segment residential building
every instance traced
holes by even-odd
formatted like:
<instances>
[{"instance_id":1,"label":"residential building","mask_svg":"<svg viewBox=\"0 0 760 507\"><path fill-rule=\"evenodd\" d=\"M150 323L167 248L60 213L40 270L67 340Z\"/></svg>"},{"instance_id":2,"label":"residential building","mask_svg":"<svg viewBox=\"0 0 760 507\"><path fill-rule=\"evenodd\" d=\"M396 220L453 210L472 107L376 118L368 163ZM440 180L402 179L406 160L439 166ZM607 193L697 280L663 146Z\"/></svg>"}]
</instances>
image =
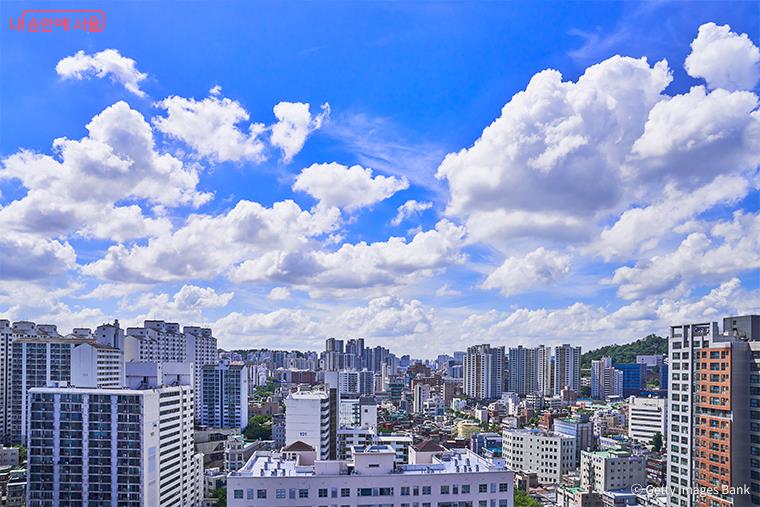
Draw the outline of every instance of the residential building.
<instances>
[{"instance_id":1,"label":"residential building","mask_svg":"<svg viewBox=\"0 0 760 507\"><path fill-rule=\"evenodd\" d=\"M660 433L663 439L663 447L667 447L667 422L668 418L667 405L667 400L662 398L647 398L631 396L628 400L628 436L646 445L650 444L655 434ZM680 392L678 395L680 400Z\"/></svg>"},{"instance_id":2,"label":"residential building","mask_svg":"<svg viewBox=\"0 0 760 507\"><path fill-rule=\"evenodd\" d=\"M304 451L296 453L295 460L286 460L278 453L256 452L243 469L229 475L227 482L227 506L232 507L280 507L298 505L326 505L331 504L352 507L367 505L427 505L431 506L458 505L512 507L514 473L503 466L503 461L489 461L465 449L445 450L428 453L410 453L410 464L394 465L395 452L389 445L354 446L350 460L330 461L316 461L314 452Z\"/></svg>"},{"instance_id":3,"label":"residential building","mask_svg":"<svg viewBox=\"0 0 760 507\"><path fill-rule=\"evenodd\" d=\"M554 348L554 387L553 394L557 395L564 389L568 387L578 393L580 386L581 347L564 344Z\"/></svg>"},{"instance_id":4,"label":"residential building","mask_svg":"<svg viewBox=\"0 0 760 507\"><path fill-rule=\"evenodd\" d=\"M622 387L623 380L621 371L616 369L612 365L611 357L604 357L599 360L592 361L591 370L591 397L595 399L604 399L614 396L622 396Z\"/></svg>"},{"instance_id":5,"label":"residential building","mask_svg":"<svg viewBox=\"0 0 760 507\"><path fill-rule=\"evenodd\" d=\"M760 391L760 377L756 374L760 369L756 357L760 357L760 329L756 325L758 316L727 317L723 322L725 333L720 334L717 322L686 324L671 327L669 345L671 394L667 408L670 422L668 442L668 471L667 482L672 494L668 505L688 507L703 507L760 504L760 477L749 472L758 470L760 450L760 422L760 412L751 408L760 403L753 393ZM739 489L750 484L751 494ZM723 490L723 486L737 488L732 492ZM704 494L694 495L700 489Z\"/></svg>"},{"instance_id":6,"label":"residential building","mask_svg":"<svg viewBox=\"0 0 760 507\"><path fill-rule=\"evenodd\" d=\"M466 396L478 399L495 399L501 396L504 382L505 360L504 347L492 347L486 343L468 348L463 361L463 374L464 378L463 389Z\"/></svg>"},{"instance_id":7,"label":"residential building","mask_svg":"<svg viewBox=\"0 0 760 507\"><path fill-rule=\"evenodd\" d=\"M27 393L30 388L43 387L51 383L62 383L79 387L89 387L112 388L123 385L124 379L122 351L109 346L98 343L91 338L63 337L52 331L48 334L39 334L14 339L12 346L11 383L11 409L9 415L9 441L17 445L26 441L27 418L28 414ZM36 326L38 332L44 327Z\"/></svg>"},{"instance_id":8,"label":"residential building","mask_svg":"<svg viewBox=\"0 0 760 507\"><path fill-rule=\"evenodd\" d=\"M241 363L222 362L216 365L205 365L202 369L202 407L200 421L202 425L215 428L234 428L245 429L248 423L248 375L247 366Z\"/></svg>"},{"instance_id":9,"label":"residential building","mask_svg":"<svg viewBox=\"0 0 760 507\"><path fill-rule=\"evenodd\" d=\"M173 385L136 389L110 389L61 387L34 387L30 391L28 454L29 465L26 505L30 507L71 507L85 505L155 506L200 507L202 499L202 455L195 453L193 447L194 398L191 385Z\"/></svg>"},{"instance_id":10,"label":"residential building","mask_svg":"<svg viewBox=\"0 0 760 507\"><path fill-rule=\"evenodd\" d=\"M300 391L289 394L285 400L285 446L300 441L305 443L313 448L320 460L334 459L337 454L336 432L337 428L337 408L329 392L321 391Z\"/></svg>"},{"instance_id":11,"label":"residential building","mask_svg":"<svg viewBox=\"0 0 760 507\"><path fill-rule=\"evenodd\" d=\"M532 472L537 474L539 483L546 484L559 484L563 475L576 469L576 438L535 429L506 429L503 433L503 453L507 467L515 471Z\"/></svg>"},{"instance_id":12,"label":"residential building","mask_svg":"<svg viewBox=\"0 0 760 507\"><path fill-rule=\"evenodd\" d=\"M509 379L509 390L523 396L538 392L537 357L537 349L529 348L519 346L509 348L508 357Z\"/></svg>"},{"instance_id":13,"label":"residential building","mask_svg":"<svg viewBox=\"0 0 760 507\"><path fill-rule=\"evenodd\" d=\"M629 451L619 450L603 451L581 451L580 473L581 479L580 487L586 491L601 492L613 490L620 490L630 488L635 485L647 485L646 457L639 455L632 455Z\"/></svg>"}]
</instances>

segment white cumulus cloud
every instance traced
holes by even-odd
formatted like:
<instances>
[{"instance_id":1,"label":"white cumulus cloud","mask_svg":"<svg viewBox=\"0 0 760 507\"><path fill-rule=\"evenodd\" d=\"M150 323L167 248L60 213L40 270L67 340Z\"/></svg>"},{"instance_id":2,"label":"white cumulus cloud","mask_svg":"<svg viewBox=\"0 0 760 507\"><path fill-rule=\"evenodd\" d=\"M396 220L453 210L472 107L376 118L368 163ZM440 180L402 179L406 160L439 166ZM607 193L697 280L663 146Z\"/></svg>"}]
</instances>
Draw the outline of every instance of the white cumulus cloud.
<instances>
[{"instance_id":1,"label":"white cumulus cloud","mask_svg":"<svg viewBox=\"0 0 760 507\"><path fill-rule=\"evenodd\" d=\"M322 112L313 117L310 112L310 105L306 103L281 102L274 106L274 113L278 121L271 128L271 134L270 141L272 145L279 148L282 153L282 158L285 163L289 163L296 154L301 151L308 136L314 131L320 128L323 122L329 117L330 107L328 103L324 103L321 107Z\"/></svg>"},{"instance_id":2,"label":"white cumulus cloud","mask_svg":"<svg viewBox=\"0 0 760 507\"><path fill-rule=\"evenodd\" d=\"M140 83L147 78L147 74L137 71L135 60L122 56L116 49L107 49L90 55L80 50L74 55L63 58L56 65L56 73L64 79L81 79L92 76L100 78L108 77L112 80L122 85L130 92L141 97L145 97L145 93L140 89Z\"/></svg>"},{"instance_id":3,"label":"white cumulus cloud","mask_svg":"<svg viewBox=\"0 0 760 507\"><path fill-rule=\"evenodd\" d=\"M692 51L685 60L685 67L689 75L696 78L704 78L710 88L723 88L727 90L751 90L756 86L760 77L760 50L750 39L746 33L740 35L732 31L730 25L720 25L710 22L700 26L697 36L691 44Z\"/></svg>"}]
</instances>

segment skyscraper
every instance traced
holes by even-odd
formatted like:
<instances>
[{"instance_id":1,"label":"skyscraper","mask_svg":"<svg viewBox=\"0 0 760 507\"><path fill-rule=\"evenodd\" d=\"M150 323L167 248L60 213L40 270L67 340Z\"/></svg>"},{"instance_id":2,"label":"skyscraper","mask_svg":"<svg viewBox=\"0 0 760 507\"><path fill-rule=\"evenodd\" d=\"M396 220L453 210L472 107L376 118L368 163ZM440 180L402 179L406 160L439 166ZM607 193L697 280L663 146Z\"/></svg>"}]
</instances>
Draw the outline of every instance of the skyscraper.
<instances>
[{"instance_id":1,"label":"skyscraper","mask_svg":"<svg viewBox=\"0 0 760 507\"><path fill-rule=\"evenodd\" d=\"M604 357L599 360L592 361L591 368L591 397L595 399L604 399L611 396L622 396L623 380L623 375L621 371L616 369L612 366L611 358Z\"/></svg>"},{"instance_id":2,"label":"skyscraper","mask_svg":"<svg viewBox=\"0 0 760 507\"><path fill-rule=\"evenodd\" d=\"M244 429L248 423L248 367L241 363L222 362L216 365L205 365L202 370L202 405L200 421L202 425L214 428L235 428Z\"/></svg>"},{"instance_id":3,"label":"skyscraper","mask_svg":"<svg viewBox=\"0 0 760 507\"><path fill-rule=\"evenodd\" d=\"M508 361L509 375L509 382L508 387L509 391L514 392L521 396L536 393L539 387L538 384L537 361L538 349L530 348L526 348L520 346L509 348L509 357Z\"/></svg>"}]
</instances>

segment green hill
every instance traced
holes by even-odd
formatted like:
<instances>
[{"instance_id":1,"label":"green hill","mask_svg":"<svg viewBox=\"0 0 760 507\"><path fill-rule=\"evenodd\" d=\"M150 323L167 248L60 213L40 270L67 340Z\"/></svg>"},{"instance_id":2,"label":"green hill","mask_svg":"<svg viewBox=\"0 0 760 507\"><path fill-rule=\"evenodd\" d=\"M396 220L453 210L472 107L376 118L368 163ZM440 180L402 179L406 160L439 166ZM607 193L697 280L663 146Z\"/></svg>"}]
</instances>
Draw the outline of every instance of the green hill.
<instances>
[{"instance_id":1,"label":"green hill","mask_svg":"<svg viewBox=\"0 0 760 507\"><path fill-rule=\"evenodd\" d=\"M605 356L611 357L614 363L634 363L637 355L667 354L668 348L668 344L667 339L654 335L650 335L632 343L620 345L611 345L602 347L582 354L582 368L587 369L591 367L591 361L599 359Z\"/></svg>"}]
</instances>

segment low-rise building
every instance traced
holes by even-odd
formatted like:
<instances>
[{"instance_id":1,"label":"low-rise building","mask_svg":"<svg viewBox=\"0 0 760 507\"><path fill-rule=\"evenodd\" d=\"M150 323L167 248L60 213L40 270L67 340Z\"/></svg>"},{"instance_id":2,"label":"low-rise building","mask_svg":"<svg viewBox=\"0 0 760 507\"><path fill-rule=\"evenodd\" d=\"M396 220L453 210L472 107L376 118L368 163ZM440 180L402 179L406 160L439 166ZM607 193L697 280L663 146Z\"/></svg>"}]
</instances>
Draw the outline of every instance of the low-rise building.
<instances>
[{"instance_id":1,"label":"low-rise building","mask_svg":"<svg viewBox=\"0 0 760 507\"><path fill-rule=\"evenodd\" d=\"M582 451L581 456L581 488L588 491L602 492L630 488L635 485L647 485L646 460L644 456L634 455L624 450L610 450L608 451Z\"/></svg>"},{"instance_id":2,"label":"low-rise building","mask_svg":"<svg viewBox=\"0 0 760 507\"><path fill-rule=\"evenodd\" d=\"M396 505L417 503L421 505L483 505L503 507L513 507L514 473L504 467L503 460L489 461L465 449L447 450L431 453L410 453L410 464L394 466L395 451L389 446L375 445L366 447L353 447L351 460L316 461L316 453L307 451L297 454L294 460L287 460L278 453L256 452L243 469L229 475L227 481L227 506L232 507L281 507L297 505L339 504L350 507L379 504Z\"/></svg>"},{"instance_id":3,"label":"low-rise building","mask_svg":"<svg viewBox=\"0 0 760 507\"><path fill-rule=\"evenodd\" d=\"M559 484L563 475L576 469L576 438L535 429L508 429L503 432L503 455L509 468L516 471L534 472L538 474L538 482L544 484Z\"/></svg>"}]
</instances>

